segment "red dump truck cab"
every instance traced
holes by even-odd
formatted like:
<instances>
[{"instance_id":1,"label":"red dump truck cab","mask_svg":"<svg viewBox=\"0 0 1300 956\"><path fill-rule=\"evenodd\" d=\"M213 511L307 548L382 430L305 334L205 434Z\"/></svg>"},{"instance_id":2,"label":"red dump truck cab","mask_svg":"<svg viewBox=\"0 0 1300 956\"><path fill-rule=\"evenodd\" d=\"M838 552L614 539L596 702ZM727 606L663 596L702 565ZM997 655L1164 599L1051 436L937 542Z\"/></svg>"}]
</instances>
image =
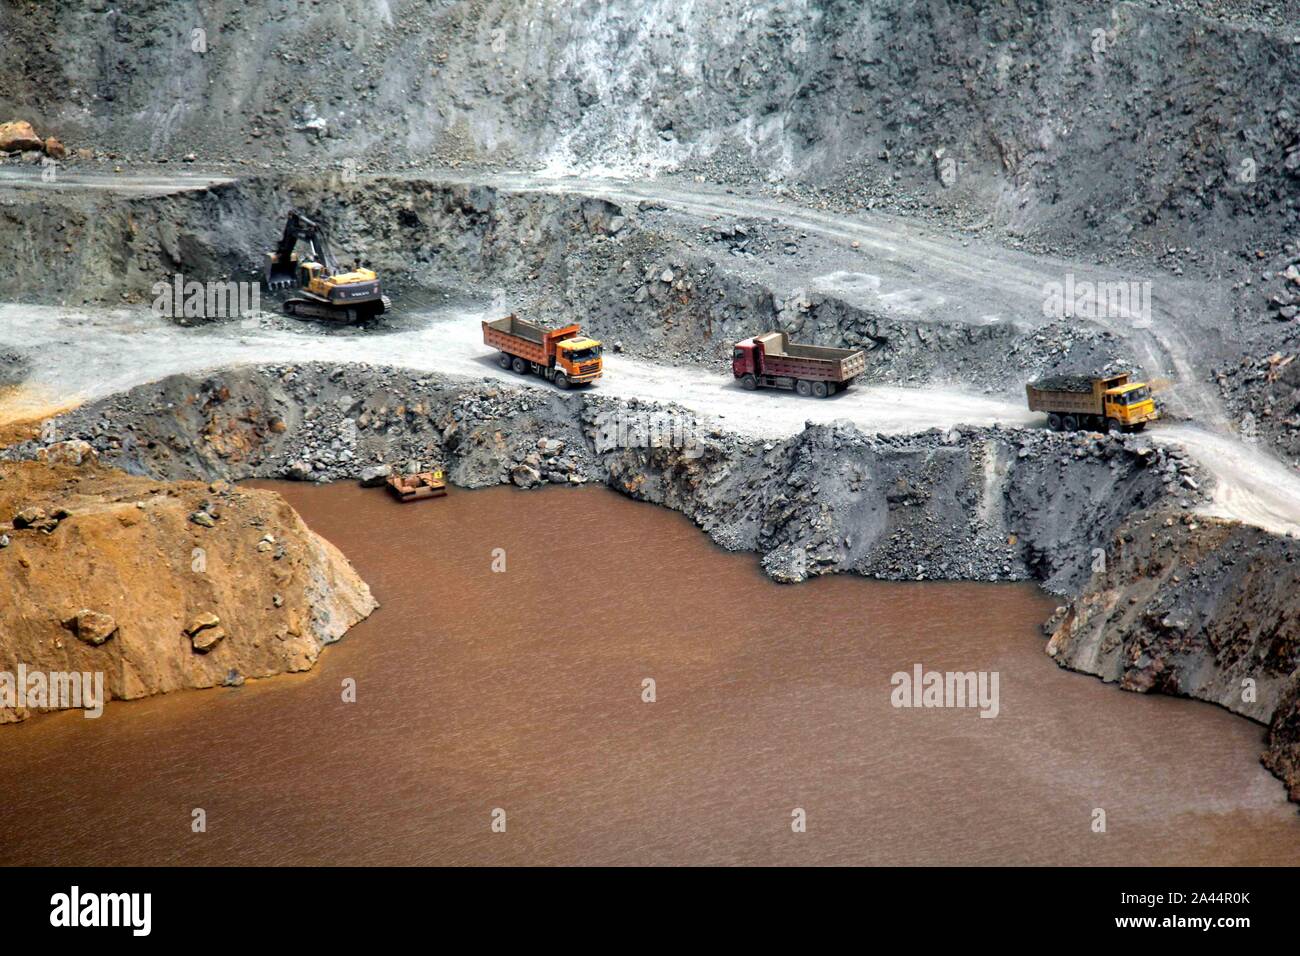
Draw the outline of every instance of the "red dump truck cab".
<instances>
[{"instance_id":1,"label":"red dump truck cab","mask_svg":"<svg viewBox=\"0 0 1300 956\"><path fill-rule=\"evenodd\" d=\"M789 341L788 334L777 330L737 342L733 348L732 368L734 376L746 390L762 387L791 389L804 396L827 397L848 387L866 368L865 353L860 349L846 349L796 344Z\"/></svg>"},{"instance_id":2,"label":"red dump truck cab","mask_svg":"<svg viewBox=\"0 0 1300 956\"><path fill-rule=\"evenodd\" d=\"M561 388L590 383L601 377L603 366L601 343L582 334L580 327L576 324L550 329L531 323L512 314L500 319L482 322L484 344L499 350L498 362L504 369L512 369L520 374L533 373L552 381Z\"/></svg>"}]
</instances>

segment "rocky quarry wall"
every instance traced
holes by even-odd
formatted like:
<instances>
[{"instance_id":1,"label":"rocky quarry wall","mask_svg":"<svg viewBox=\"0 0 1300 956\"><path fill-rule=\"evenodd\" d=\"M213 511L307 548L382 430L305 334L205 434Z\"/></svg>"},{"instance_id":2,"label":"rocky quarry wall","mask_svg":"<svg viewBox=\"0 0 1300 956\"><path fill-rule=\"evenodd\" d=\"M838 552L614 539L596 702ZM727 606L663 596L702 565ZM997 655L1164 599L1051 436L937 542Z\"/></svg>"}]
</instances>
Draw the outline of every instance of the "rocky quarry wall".
<instances>
[{"instance_id":1,"label":"rocky quarry wall","mask_svg":"<svg viewBox=\"0 0 1300 956\"><path fill-rule=\"evenodd\" d=\"M1110 566L1090 581L1081 595L1050 622L1048 651L1063 665L1114 681L1129 690L1183 695L1209 701L1270 726L1263 763L1287 784L1291 799L1300 801L1300 542L1230 522L1156 510L1124 521L1108 546Z\"/></svg>"},{"instance_id":2,"label":"rocky quarry wall","mask_svg":"<svg viewBox=\"0 0 1300 956\"><path fill-rule=\"evenodd\" d=\"M1057 593L1072 593L1089 576L1094 554L1127 515L1163 501L1190 508L1206 494L1192 462L1139 436L1062 435L1038 429L965 428L903 436L868 436L849 423L813 426L785 440L747 439L699 422L688 412L586 394L510 388L488 381L473 385L400 369L308 364L226 370L206 376L176 376L100 401L55 419L48 439L86 441L108 464L156 478L236 479L262 477L320 480L359 479L387 468L440 465L458 486L597 482L683 512L726 548L757 551L773 578L790 581L839 570L898 579L1039 580ZM5 455L30 459L43 445L37 440L15 445Z\"/></svg>"},{"instance_id":3,"label":"rocky quarry wall","mask_svg":"<svg viewBox=\"0 0 1300 956\"><path fill-rule=\"evenodd\" d=\"M904 385L962 385L1016 395L1023 380L1067 368L1137 367L1122 339L1085 321L972 323L950 305L906 319L829 289L809 288L806 277L834 251L804 236L800 258L778 268L763 265L783 232L766 222L725 220L708 228L649 203L621 204L560 192L516 191L418 178L347 182L256 177L158 198L46 193L0 201L0 224L14 240L0 247L0 299L73 305L150 304L155 284L179 274L188 278L260 280L254 269L277 241L289 208L297 206L330 225L334 246L346 261L354 255L377 269L401 306L388 322L415 321L421 309L457 297L475 308L519 311L557 324L575 320L616 349L659 362L720 365L729 361L732 342L779 327L805 342L865 349L869 361L864 380Z\"/></svg>"},{"instance_id":4,"label":"rocky quarry wall","mask_svg":"<svg viewBox=\"0 0 1300 956\"><path fill-rule=\"evenodd\" d=\"M428 161L541 165L555 170L698 171L711 178L806 183L859 206L873 200L918 212L934 207L1069 244L1082 239L1080 225L1106 231L1109 241L1234 247L1285 232L1297 222L1296 176L1300 175L1300 61L1294 50L1297 3L1092 3L1085 0L1044 0L1033 5L897 0L867 4L838 0L715 0L686 4L663 0L588 0L568 5L539 0L478 0L432 4L405 0L347 0L305 8L288 0L249 7L235 0L142 0L125 9L105 3L0 5L0 110L57 132L66 143L93 145L126 157L204 158L282 164L352 157L384 167Z\"/></svg>"}]
</instances>

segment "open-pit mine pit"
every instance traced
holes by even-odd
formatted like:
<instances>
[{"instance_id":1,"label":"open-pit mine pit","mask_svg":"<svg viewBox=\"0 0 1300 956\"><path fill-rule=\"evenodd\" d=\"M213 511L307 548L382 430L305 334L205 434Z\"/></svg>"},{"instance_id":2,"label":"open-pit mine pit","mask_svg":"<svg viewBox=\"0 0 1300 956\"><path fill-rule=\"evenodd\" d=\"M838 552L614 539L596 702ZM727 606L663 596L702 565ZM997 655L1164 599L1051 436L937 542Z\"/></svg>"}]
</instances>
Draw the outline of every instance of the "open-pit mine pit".
<instances>
[{"instance_id":1,"label":"open-pit mine pit","mask_svg":"<svg viewBox=\"0 0 1300 956\"><path fill-rule=\"evenodd\" d=\"M0 862L9 866L461 864L1294 865L1300 857L1300 51L1295 2L961 3L362 2L150 3L0 4L0 673L0 759L8 771Z\"/></svg>"}]
</instances>

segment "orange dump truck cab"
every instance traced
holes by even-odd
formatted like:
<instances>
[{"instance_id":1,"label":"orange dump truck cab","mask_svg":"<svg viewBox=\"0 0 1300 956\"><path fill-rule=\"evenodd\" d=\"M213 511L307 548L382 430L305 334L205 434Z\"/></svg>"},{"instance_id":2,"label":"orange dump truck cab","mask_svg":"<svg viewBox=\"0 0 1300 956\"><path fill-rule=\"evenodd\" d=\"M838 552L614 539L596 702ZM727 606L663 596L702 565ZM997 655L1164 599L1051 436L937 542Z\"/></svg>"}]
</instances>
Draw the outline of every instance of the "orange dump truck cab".
<instances>
[{"instance_id":1,"label":"orange dump truck cab","mask_svg":"<svg viewBox=\"0 0 1300 956\"><path fill-rule=\"evenodd\" d=\"M524 374L531 372L552 381L562 389L593 382L603 373L602 346L599 341L583 335L577 323L550 330L512 315L482 323L484 343L499 350L498 363L503 367Z\"/></svg>"}]
</instances>

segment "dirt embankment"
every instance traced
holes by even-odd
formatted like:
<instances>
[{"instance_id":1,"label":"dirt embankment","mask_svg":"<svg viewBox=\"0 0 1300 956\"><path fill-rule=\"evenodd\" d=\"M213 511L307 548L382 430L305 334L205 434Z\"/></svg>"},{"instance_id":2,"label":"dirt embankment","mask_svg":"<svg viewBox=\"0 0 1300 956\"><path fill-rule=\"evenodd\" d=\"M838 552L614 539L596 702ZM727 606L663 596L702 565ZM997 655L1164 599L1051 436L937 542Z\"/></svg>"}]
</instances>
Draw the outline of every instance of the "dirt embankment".
<instances>
[{"instance_id":1,"label":"dirt embankment","mask_svg":"<svg viewBox=\"0 0 1300 956\"><path fill-rule=\"evenodd\" d=\"M1125 522L1108 547L1108 568L1093 578L1081 595L1051 621L1048 650L1063 666L1097 675L1128 690L1183 695L1212 702L1270 726L1264 764L1286 782L1292 799L1300 802L1300 542L1234 523L1156 511Z\"/></svg>"},{"instance_id":2,"label":"dirt embankment","mask_svg":"<svg viewBox=\"0 0 1300 956\"><path fill-rule=\"evenodd\" d=\"M337 549L310 531L281 497L269 492L232 488L225 483L163 482L101 467L90 450L75 441L46 448L41 461L0 464L0 568L7 595L0 609L0 671L16 674L21 663L28 672L102 672L108 699L132 699L185 688L207 688L311 668L325 645L336 640L377 606L368 588ZM0 708L0 723L24 719L30 708Z\"/></svg>"},{"instance_id":3,"label":"dirt embankment","mask_svg":"<svg viewBox=\"0 0 1300 956\"><path fill-rule=\"evenodd\" d=\"M689 412L603 398L596 392L521 391L492 383L472 385L398 369L310 364L228 370L203 377L177 376L106 399L55 420L51 437L84 440L120 468L158 477L357 479L377 470L439 464L459 486L599 482L686 514L725 547L759 553L769 574L783 581L845 570L888 579L1039 580L1057 592L1071 592L1086 577L1093 555L1128 514L1164 500L1187 508L1202 500L1193 464L1175 450L1165 451L1137 436L1060 435L1040 429L964 428L893 437L866 435L848 423L812 427L782 442L745 439L699 422ZM39 453L39 440L15 446L10 454L27 458Z\"/></svg>"}]
</instances>

